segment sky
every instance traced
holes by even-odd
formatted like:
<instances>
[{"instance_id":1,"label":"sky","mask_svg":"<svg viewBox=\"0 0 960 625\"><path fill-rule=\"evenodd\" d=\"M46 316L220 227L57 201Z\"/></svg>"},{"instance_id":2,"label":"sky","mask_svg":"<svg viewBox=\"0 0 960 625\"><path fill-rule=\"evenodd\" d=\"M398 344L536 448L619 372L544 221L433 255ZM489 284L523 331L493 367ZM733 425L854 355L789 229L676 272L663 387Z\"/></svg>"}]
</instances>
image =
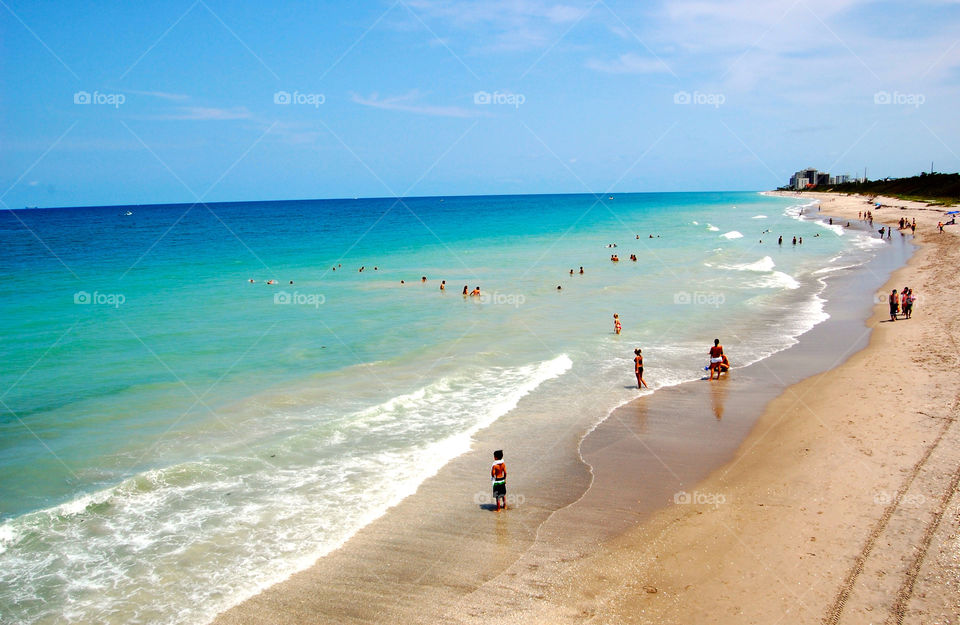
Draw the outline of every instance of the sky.
<instances>
[{"instance_id":1,"label":"sky","mask_svg":"<svg viewBox=\"0 0 960 625\"><path fill-rule=\"evenodd\" d=\"M514 0L397 0L248 3L218 0L173 0L157 3L0 0L0 208L292 199L538 193L758 190L784 185L793 171L809 166L833 173L883 178L960 169L960 5L959 1L867 2L858 0L730 1L688 0L653 2Z\"/></svg>"}]
</instances>

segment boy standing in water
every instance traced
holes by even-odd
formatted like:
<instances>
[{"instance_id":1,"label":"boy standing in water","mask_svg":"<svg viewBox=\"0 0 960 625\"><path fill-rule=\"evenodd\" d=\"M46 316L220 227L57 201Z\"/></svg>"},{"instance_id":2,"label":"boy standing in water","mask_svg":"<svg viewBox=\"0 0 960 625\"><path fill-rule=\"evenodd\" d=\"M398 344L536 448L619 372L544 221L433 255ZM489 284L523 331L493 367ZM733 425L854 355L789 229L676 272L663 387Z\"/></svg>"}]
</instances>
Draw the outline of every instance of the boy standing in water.
<instances>
[{"instance_id":1,"label":"boy standing in water","mask_svg":"<svg viewBox=\"0 0 960 625\"><path fill-rule=\"evenodd\" d=\"M506 504L505 499L506 491L505 482L507 474L505 464L503 461L503 450L496 450L494 453L494 462L491 468L491 476L493 495L496 501L496 510L506 509Z\"/></svg>"}]
</instances>

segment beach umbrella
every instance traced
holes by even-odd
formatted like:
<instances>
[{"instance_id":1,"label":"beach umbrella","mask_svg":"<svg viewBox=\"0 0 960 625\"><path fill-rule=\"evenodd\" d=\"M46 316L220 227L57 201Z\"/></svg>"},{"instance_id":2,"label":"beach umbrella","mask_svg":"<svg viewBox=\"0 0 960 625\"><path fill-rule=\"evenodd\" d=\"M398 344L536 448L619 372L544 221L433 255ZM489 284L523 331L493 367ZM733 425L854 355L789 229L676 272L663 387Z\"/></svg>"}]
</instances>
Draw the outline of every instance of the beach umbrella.
<instances>
[{"instance_id":1,"label":"beach umbrella","mask_svg":"<svg viewBox=\"0 0 960 625\"><path fill-rule=\"evenodd\" d=\"M960 211L950 211L945 213L947 215L951 215L960 214Z\"/></svg>"}]
</instances>

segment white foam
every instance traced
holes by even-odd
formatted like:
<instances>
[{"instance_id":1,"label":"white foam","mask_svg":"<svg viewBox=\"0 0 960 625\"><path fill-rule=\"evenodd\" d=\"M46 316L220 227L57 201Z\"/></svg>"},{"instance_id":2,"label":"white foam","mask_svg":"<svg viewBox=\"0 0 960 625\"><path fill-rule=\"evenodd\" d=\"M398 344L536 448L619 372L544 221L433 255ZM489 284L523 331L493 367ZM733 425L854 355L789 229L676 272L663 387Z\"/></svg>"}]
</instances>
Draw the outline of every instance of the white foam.
<instances>
[{"instance_id":1,"label":"white foam","mask_svg":"<svg viewBox=\"0 0 960 625\"><path fill-rule=\"evenodd\" d=\"M742 238L744 235L738 231L734 230L719 236L730 240L735 239Z\"/></svg>"},{"instance_id":2,"label":"white foam","mask_svg":"<svg viewBox=\"0 0 960 625\"><path fill-rule=\"evenodd\" d=\"M708 223L707 228L708 231L719 231L719 228Z\"/></svg>"},{"instance_id":3,"label":"white foam","mask_svg":"<svg viewBox=\"0 0 960 625\"><path fill-rule=\"evenodd\" d=\"M765 215L756 215L751 218L753 219L765 219L769 218Z\"/></svg>"},{"instance_id":4,"label":"white foam","mask_svg":"<svg viewBox=\"0 0 960 625\"><path fill-rule=\"evenodd\" d=\"M751 263L736 264L730 265L724 265L720 268L733 270L744 271L768 272L772 271L776 265L772 258L770 256L766 256L761 259Z\"/></svg>"},{"instance_id":5,"label":"white foam","mask_svg":"<svg viewBox=\"0 0 960 625\"><path fill-rule=\"evenodd\" d=\"M473 435L515 408L521 399L547 381L567 373L574 363L565 353L552 359L522 366L464 370L351 414L306 426L276 446L250 450L240 458L214 458L146 471L111 488L84 495L64 504L18 517L0 525L0 604L18 605L18 620L27 624L66 618L72 622L95 622L101 613L122 614L125 621L161 623L208 622L219 612L306 568L409 495L450 460L470 449ZM417 471L397 471L417 457Z\"/></svg>"}]
</instances>

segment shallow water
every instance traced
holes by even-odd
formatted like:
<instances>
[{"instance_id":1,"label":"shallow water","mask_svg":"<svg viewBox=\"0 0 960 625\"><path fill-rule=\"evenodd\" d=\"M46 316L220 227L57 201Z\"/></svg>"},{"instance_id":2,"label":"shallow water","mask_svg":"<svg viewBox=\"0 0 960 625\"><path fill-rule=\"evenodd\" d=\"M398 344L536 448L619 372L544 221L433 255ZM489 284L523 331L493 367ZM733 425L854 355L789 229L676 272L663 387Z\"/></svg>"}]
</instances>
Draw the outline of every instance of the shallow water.
<instances>
[{"instance_id":1,"label":"shallow water","mask_svg":"<svg viewBox=\"0 0 960 625\"><path fill-rule=\"evenodd\" d=\"M883 245L865 233L803 220L792 200L748 193L620 194L612 200L585 195L351 200L45 210L0 213L0 306L4 320L0 380L0 604L9 606L15 621L198 623L335 548L470 445L470 435L514 410L518 402L541 415L587 410L598 419L637 395L632 374L632 348L642 346L653 390L700 377L712 337L718 333L739 366L766 358L824 319L824 278L835 268L862 265ZM463 285L482 289L480 298L461 297ZM623 334L613 335L613 312L623 319ZM416 471L405 470L414 455L422 459Z\"/></svg>"}]
</instances>

